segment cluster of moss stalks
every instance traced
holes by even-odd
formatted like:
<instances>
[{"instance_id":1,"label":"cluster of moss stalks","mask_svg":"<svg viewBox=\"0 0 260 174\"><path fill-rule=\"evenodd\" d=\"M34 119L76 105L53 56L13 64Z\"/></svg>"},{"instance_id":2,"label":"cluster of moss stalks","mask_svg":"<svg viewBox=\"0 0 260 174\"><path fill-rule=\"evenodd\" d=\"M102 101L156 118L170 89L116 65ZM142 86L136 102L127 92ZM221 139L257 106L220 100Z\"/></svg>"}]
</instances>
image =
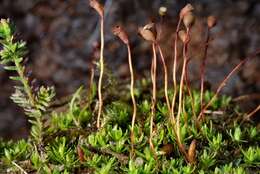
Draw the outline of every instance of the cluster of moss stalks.
<instances>
[{"instance_id":1,"label":"cluster of moss stalks","mask_svg":"<svg viewBox=\"0 0 260 174\"><path fill-rule=\"evenodd\" d=\"M0 23L1 63L6 70L14 72L18 76L10 76L12 80L18 81L15 91L11 98L16 103L23 108L31 124L31 134L28 138L17 141L0 141L0 173L55 173L83 173L112 174L116 173L145 174L159 173L170 174L189 174L194 173L205 174L212 173L217 174L228 173L232 174L257 173L260 168L259 128L251 119L252 115L259 110L259 107L247 114L242 113L229 96L218 96L220 91L231 76L248 60L259 54L259 50L241 61L224 79L215 92L204 90L204 74L206 63L208 46L211 39L210 31L216 24L216 18L212 16L208 17L204 53L201 65L201 81L200 90L195 90L189 85L188 66L190 61L189 44L192 37L190 32L195 21L192 5L188 4L181 10L177 27L174 35L173 70L172 77L173 85L168 85L168 69L159 43L161 31L160 26L154 22L139 28L139 33L146 41L151 43L151 49L153 53L151 64L151 78L147 78L137 81L134 77L134 69L132 62L130 42L127 33L122 26L115 26L112 32L125 44L128 51L128 59L131 83L119 86L115 84L108 84L105 91L102 83L105 70L103 54L104 50L104 7L97 0L90 0L90 6L97 11L100 17L100 30L101 40L99 68L99 79L97 85L94 80L94 73L91 77L90 85L86 91L81 87L65 102L52 101L55 95L54 87L35 86L33 78L29 76L24 65L24 58L26 54L25 42L15 40L13 27L8 20L2 19ZM161 90L158 86L156 78L157 74L157 66L162 66L164 71L164 82ZM177 81L176 66L181 61L182 70L179 83ZM160 15L165 15L166 9L160 7ZM182 51L182 58L178 58L178 51ZM178 44L182 44L182 50L178 50ZM160 62L156 59L159 54Z\"/></svg>"}]
</instances>

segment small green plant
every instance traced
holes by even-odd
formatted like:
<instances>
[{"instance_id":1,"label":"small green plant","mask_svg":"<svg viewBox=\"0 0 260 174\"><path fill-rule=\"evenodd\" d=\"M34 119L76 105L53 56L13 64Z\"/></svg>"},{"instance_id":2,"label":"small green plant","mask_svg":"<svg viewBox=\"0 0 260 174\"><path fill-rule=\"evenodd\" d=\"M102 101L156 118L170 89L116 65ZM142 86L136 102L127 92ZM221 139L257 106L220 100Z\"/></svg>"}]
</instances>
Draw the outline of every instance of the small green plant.
<instances>
[{"instance_id":1,"label":"small green plant","mask_svg":"<svg viewBox=\"0 0 260 174\"><path fill-rule=\"evenodd\" d=\"M14 29L9 20L1 19L0 24L1 63L6 70L18 74L9 78L19 82L15 87L15 93L11 96L12 100L25 110L31 125L31 136L27 139L16 141L0 141L0 173L51 173L55 174L82 173L109 174L125 173L136 174L154 174L158 173L169 174L190 174L194 173L205 174L237 173L235 174L255 173L260 170L259 130L257 124L249 121L253 114L260 108L258 107L248 114L243 114L238 109L232 112L230 108L238 108L232 101L232 97L224 96L219 96L220 91L228 80L245 62L259 54L259 50L241 61L224 79L220 84L216 92L206 91L203 86L208 46L204 47L204 55L201 66L201 85L200 90L193 89L189 83L187 66L190 60L188 52L189 43L192 38L190 30L193 25L195 17L192 5L188 4L181 10L174 40L173 81L172 87L168 86L167 66L164 61L164 56L155 31L155 22L138 29L143 38L152 44L153 58L151 65L151 77L138 81L134 80L134 72L128 35L121 26L115 27L112 32L120 38L127 47L131 81L129 94L129 85L122 85L119 90L115 84L102 92L104 37L104 7L96 0L90 0L90 5L97 11L101 18L101 30L100 73L96 98L94 79L92 75L89 89L79 88L61 108L52 109L50 106L55 94L53 87L43 87L35 88L28 77L23 61L27 51L25 42L15 40ZM164 72L164 89L157 89L156 71L157 65L157 48L160 55ZM181 40L183 62L181 76L179 84L177 82L178 39ZM209 16L207 25L208 31L205 43L208 44L209 38L209 30L217 23L215 18ZM104 97L106 100L103 105L103 95L109 97ZM152 85L151 94L149 92L150 85Z\"/></svg>"},{"instance_id":2,"label":"small green plant","mask_svg":"<svg viewBox=\"0 0 260 174\"><path fill-rule=\"evenodd\" d=\"M1 64L3 64L5 69L9 71L14 71L18 76L11 76L10 79L17 81L22 85L15 86L15 93L11 95L11 99L25 110L25 114L29 116L29 120L32 124L31 135L35 139L37 143L41 143L43 137L44 127L43 122L43 118L52 99L55 95L54 88L52 87L46 87L48 88L42 86L35 92L28 77L26 75L26 70L23 64L23 59L25 56L27 51L25 42L21 41L14 41L14 27L10 24L9 20L2 19L0 22L0 43L2 44L3 48L0 53L1 59Z\"/></svg>"},{"instance_id":3,"label":"small green plant","mask_svg":"<svg viewBox=\"0 0 260 174\"><path fill-rule=\"evenodd\" d=\"M56 138L54 142L46 147L47 155L50 161L55 164L63 164L65 169L70 169L76 165L77 161L73 146L71 147L68 146L68 143L65 142L67 141L65 137L60 137L62 138Z\"/></svg>"},{"instance_id":4,"label":"small green plant","mask_svg":"<svg viewBox=\"0 0 260 174\"><path fill-rule=\"evenodd\" d=\"M254 148L256 147L249 147L248 149L244 151L242 148L243 158L244 162L249 165L259 165L260 163L260 148L258 147Z\"/></svg>"}]
</instances>

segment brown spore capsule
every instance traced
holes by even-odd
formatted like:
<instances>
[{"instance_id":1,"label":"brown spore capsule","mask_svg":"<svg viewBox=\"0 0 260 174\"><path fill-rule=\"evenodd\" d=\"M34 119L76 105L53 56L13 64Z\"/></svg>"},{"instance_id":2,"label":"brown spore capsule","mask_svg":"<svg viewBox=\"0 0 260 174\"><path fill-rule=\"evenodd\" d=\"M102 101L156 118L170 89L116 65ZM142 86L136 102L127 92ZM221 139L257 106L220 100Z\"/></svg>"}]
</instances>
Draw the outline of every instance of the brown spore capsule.
<instances>
[{"instance_id":1,"label":"brown spore capsule","mask_svg":"<svg viewBox=\"0 0 260 174\"><path fill-rule=\"evenodd\" d=\"M89 0L89 4L92 8L96 10L101 17L104 17L104 6L100 4L97 0Z\"/></svg>"},{"instance_id":2,"label":"brown spore capsule","mask_svg":"<svg viewBox=\"0 0 260 174\"><path fill-rule=\"evenodd\" d=\"M156 41L156 37L157 33L156 32L155 25L154 23L150 23L148 24L143 27L139 27L139 29L138 29L141 36L146 40L151 42L155 42Z\"/></svg>"},{"instance_id":3,"label":"brown spore capsule","mask_svg":"<svg viewBox=\"0 0 260 174\"><path fill-rule=\"evenodd\" d=\"M207 19L207 24L209 28L214 28L212 27L216 26L217 22L217 18L214 16L209 16Z\"/></svg>"},{"instance_id":4,"label":"brown spore capsule","mask_svg":"<svg viewBox=\"0 0 260 174\"><path fill-rule=\"evenodd\" d=\"M118 25L114 27L113 27L112 31L114 35L118 36L120 39L121 40L125 43L123 44L129 44L129 41L128 36L126 32L123 28L124 27L122 27Z\"/></svg>"},{"instance_id":5,"label":"brown spore capsule","mask_svg":"<svg viewBox=\"0 0 260 174\"><path fill-rule=\"evenodd\" d=\"M187 4L185 7L184 6L180 12L180 18L183 18L185 15L186 14L193 11L194 9L194 8L191 4Z\"/></svg>"},{"instance_id":6,"label":"brown spore capsule","mask_svg":"<svg viewBox=\"0 0 260 174\"><path fill-rule=\"evenodd\" d=\"M195 21L195 17L193 13L191 12L189 12L185 14L183 18L183 22L186 28L190 28L194 25Z\"/></svg>"}]
</instances>

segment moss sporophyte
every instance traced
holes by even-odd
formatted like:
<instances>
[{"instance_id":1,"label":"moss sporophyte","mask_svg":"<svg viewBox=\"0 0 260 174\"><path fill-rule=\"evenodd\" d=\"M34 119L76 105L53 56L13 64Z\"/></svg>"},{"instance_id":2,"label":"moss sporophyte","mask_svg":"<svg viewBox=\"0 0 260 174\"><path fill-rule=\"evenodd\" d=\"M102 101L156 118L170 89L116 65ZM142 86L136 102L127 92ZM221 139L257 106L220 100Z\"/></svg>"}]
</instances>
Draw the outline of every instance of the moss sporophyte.
<instances>
[{"instance_id":1,"label":"moss sporophyte","mask_svg":"<svg viewBox=\"0 0 260 174\"><path fill-rule=\"evenodd\" d=\"M93 68L88 91L81 87L71 96L67 98L61 108L55 108L55 91L53 87L45 87L33 88L33 78L28 78L24 61L27 51L25 42L15 40L15 30L9 20L3 19L0 22L1 65L7 70L17 75L9 78L17 82L14 93L10 98L24 110L31 125L31 134L28 138L17 141L0 141L0 173L84 173L107 174L126 173L130 174L149 173L177 174L208 173L218 174L223 173L257 173L260 169L259 130L256 123L251 121L254 115L260 108L259 106L246 114L242 113L231 97L218 95L233 74L244 64L249 60L260 54L260 48L237 64L220 84L215 92L204 89L204 81L209 40L215 36L210 32L217 23L217 18L210 15L207 19L206 33L200 69L200 89L193 88L189 81L189 64L192 60L189 47L193 37L191 30L195 27L195 18L194 7L190 4L185 5L180 12L176 30L173 34L172 73L172 86L168 77L168 70L163 50L159 42L160 36L164 31L156 21L147 24L138 30L143 39L150 44L152 56L151 61L150 77L145 77L138 81L135 77L135 68L132 57L131 42L131 36L127 33L128 28L121 25L115 26L111 32L120 39L126 47L130 77L130 83L114 83L104 87L103 79L112 77L105 65L104 58L104 17L105 7L96 0L90 0L89 5L98 13L100 22L100 57L97 68L100 72L98 82L95 81ZM157 79L160 66L162 66L163 87L161 89ZM167 10L165 7L159 10L161 17L166 16ZM178 78L177 64L181 67L180 78ZM160 61L156 60L159 55Z\"/></svg>"}]
</instances>

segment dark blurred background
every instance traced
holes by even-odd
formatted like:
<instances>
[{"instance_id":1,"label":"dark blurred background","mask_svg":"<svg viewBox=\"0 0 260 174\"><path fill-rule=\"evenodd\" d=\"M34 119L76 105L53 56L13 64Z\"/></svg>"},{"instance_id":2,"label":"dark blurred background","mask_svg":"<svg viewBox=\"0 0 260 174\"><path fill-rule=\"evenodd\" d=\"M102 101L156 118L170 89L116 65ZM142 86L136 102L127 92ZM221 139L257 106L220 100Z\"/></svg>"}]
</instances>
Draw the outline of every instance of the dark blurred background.
<instances>
[{"instance_id":1,"label":"dark blurred background","mask_svg":"<svg viewBox=\"0 0 260 174\"><path fill-rule=\"evenodd\" d=\"M206 78L214 89L230 70L247 55L260 47L260 0L197 0L192 1L178 0L103 0L106 10L105 25L106 32L105 59L108 67L112 69L115 76L122 78L128 78L127 51L124 47L111 33L112 26L118 24L124 25L129 34L133 51L133 60L136 73L138 78L142 77L149 70L151 54L150 45L143 41L137 34L137 28L151 21L160 21L158 13L159 7L164 6L168 8L167 14L162 23L162 36L161 43L169 65L171 64L172 44L172 37L175 30L179 10L188 2L194 5L197 18L193 33L190 53L192 60L190 64L191 79L193 86L198 87L199 77L198 72L205 34L205 23L207 15L215 15L218 19L218 24L211 33L214 38L210 45ZM58 97L73 93L80 85L88 83L92 62L98 59L99 35L97 13L89 7L88 0L0 0L0 18L9 18L17 27L17 38L27 41L29 52L28 56L29 60L27 64L28 72L32 71L32 76L38 79L38 84L52 85L56 87ZM8 75L0 64L0 137L9 138L27 137L29 125L20 108L13 104L9 97L13 91L13 82L8 79ZM222 92L236 97L247 94L253 94L251 100L239 102L245 112L253 109L259 102L258 96L260 91L260 62L259 56L249 62L232 78Z\"/></svg>"}]
</instances>

